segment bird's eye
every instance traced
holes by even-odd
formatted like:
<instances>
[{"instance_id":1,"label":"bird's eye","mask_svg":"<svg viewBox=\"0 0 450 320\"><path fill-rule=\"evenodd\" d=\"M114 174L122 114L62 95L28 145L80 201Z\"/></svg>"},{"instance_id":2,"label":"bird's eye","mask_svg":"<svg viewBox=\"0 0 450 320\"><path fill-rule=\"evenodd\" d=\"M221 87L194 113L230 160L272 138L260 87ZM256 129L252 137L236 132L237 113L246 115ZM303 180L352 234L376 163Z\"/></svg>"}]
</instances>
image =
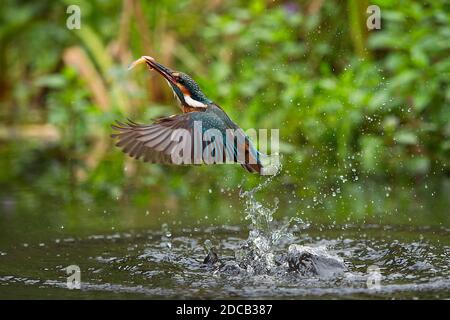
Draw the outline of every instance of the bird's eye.
<instances>
[{"instance_id":1,"label":"bird's eye","mask_svg":"<svg viewBox=\"0 0 450 320\"><path fill-rule=\"evenodd\" d=\"M179 73L173 73L172 75L177 82L182 82L182 78L181 78Z\"/></svg>"}]
</instances>

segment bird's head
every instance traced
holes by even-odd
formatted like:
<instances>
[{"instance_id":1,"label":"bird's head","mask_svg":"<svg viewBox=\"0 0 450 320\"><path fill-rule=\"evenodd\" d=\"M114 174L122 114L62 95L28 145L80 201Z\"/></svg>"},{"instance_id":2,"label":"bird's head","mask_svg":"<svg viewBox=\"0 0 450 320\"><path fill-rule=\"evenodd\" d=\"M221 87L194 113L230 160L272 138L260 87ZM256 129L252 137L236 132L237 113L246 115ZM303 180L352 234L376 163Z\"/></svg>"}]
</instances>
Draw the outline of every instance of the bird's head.
<instances>
[{"instance_id":1,"label":"bird's head","mask_svg":"<svg viewBox=\"0 0 450 320\"><path fill-rule=\"evenodd\" d=\"M129 70L139 64L146 63L151 70L155 70L165 78L173 92L175 96L182 106L185 106L195 108L206 108L208 103L212 103L201 90L197 83L188 75L182 72L174 71L155 61L155 59L149 56L143 56L130 65Z\"/></svg>"}]
</instances>

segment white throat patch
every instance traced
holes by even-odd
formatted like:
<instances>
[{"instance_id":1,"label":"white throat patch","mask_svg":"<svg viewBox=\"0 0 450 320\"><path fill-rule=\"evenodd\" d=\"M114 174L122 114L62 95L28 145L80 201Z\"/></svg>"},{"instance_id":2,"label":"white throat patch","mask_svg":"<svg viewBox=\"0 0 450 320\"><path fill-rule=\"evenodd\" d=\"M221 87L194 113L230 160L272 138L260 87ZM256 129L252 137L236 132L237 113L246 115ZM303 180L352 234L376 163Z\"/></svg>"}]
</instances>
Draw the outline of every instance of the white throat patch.
<instances>
[{"instance_id":1,"label":"white throat patch","mask_svg":"<svg viewBox=\"0 0 450 320\"><path fill-rule=\"evenodd\" d=\"M203 103L196 100L187 95L184 95L184 99L187 104L191 107L202 108L206 108L207 106Z\"/></svg>"}]
</instances>

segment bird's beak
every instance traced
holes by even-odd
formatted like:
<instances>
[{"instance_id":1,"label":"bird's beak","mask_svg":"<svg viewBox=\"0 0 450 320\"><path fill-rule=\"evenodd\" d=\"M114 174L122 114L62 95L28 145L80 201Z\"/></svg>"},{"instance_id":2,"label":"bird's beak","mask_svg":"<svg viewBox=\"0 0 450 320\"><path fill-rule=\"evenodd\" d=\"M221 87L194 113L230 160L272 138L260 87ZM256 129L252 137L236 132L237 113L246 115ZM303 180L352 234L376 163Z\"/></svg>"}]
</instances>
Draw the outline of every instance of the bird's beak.
<instances>
[{"instance_id":1,"label":"bird's beak","mask_svg":"<svg viewBox=\"0 0 450 320\"><path fill-rule=\"evenodd\" d=\"M134 67L143 63L146 63L150 69L151 70L155 70L163 76L170 83L174 85L176 85L176 81L172 74L174 72L170 69L157 62L156 62L154 58L149 56L143 56L132 63L131 63L127 70L130 70L134 68Z\"/></svg>"},{"instance_id":2,"label":"bird's beak","mask_svg":"<svg viewBox=\"0 0 450 320\"><path fill-rule=\"evenodd\" d=\"M185 102L184 96L181 90L177 84L176 78L174 76L175 72L159 63L155 61L154 57L146 56L142 56L142 57L133 62L128 68L129 70L142 63L146 63L150 70L155 70L165 78L169 84L180 103L184 104Z\"/></svg>"}]
</instances>

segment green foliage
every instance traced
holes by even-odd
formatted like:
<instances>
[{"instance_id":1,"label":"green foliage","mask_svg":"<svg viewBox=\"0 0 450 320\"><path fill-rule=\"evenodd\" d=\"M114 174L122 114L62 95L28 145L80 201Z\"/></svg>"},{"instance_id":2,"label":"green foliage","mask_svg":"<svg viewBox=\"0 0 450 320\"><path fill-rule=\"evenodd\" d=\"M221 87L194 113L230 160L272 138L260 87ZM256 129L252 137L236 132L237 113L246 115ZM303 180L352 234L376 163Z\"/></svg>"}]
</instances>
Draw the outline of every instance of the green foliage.
<instances>
[{"instance_id":1,"label":"green foliage","mask_svg":"<svg viewBox=\"0 0 450 320\"><path fill-rule=\"evenodd\" d=\"M0 119L6 125L51 123L59 130L62 139L50 148L60 156L45 151L36 157L36 144L4 148L6 154L14 149L30 162L38 162L45 153L48 163L59 164L37 176L35 180L67 174L78 184L91 186L91 193L117 195L127 191L122 184L127 183L136 189L146 186L159 193L180 198L205 194L210 188L233 187L240 183L251 186L261 180L256 177L241 178L245 173L238 167L166 168L135 163L128 173L123 167L130 165L109 141L102 159L93 167L86 166L84 159L94 148L96 139L109 136L112 120L129 117L141 121L175 112L175 102L164 86L159 96L149 89L165 85L159 79L150 84L150 76L143 69L126 75L124 55L128 62L141 55L150 55L170 61L173 67L193 75L209 97L220 105L244 128L280 128L283 173L277 182L287 190L293 186L295 195L306 197L322 192L331 194L344 179L353 183L372 180L413 183L421 177L442 177L450 173L450 41L449 3L438 1L374 1L381 8L382 30L367 31L365 21L368 15L362 2L323 1L315 12L312 8L316 1L276 2L260 0L244 1L220 1L207 5L201 1L139 2L142 16L149 30L141 30L142 22L133 16L131 27L124 32L128 35L127 53L120 57L115 53L125 7L120 1L79 1L82 11L82 30L68 31L65 26L67 1L19 4L10 0L3 2L0 18ZM66 49L77 45L84 50L105 86L110 104L107 111L101 109L87 81L72 67L65 65L63 55ZM26 180L29 166L19 161L7 179ZM76 178L77 169L85 170L85 180ZM195 191L189 190L188 185L195 185ZM144 52L150 46L153 52Z\"/></svg>"}]
</instances>

